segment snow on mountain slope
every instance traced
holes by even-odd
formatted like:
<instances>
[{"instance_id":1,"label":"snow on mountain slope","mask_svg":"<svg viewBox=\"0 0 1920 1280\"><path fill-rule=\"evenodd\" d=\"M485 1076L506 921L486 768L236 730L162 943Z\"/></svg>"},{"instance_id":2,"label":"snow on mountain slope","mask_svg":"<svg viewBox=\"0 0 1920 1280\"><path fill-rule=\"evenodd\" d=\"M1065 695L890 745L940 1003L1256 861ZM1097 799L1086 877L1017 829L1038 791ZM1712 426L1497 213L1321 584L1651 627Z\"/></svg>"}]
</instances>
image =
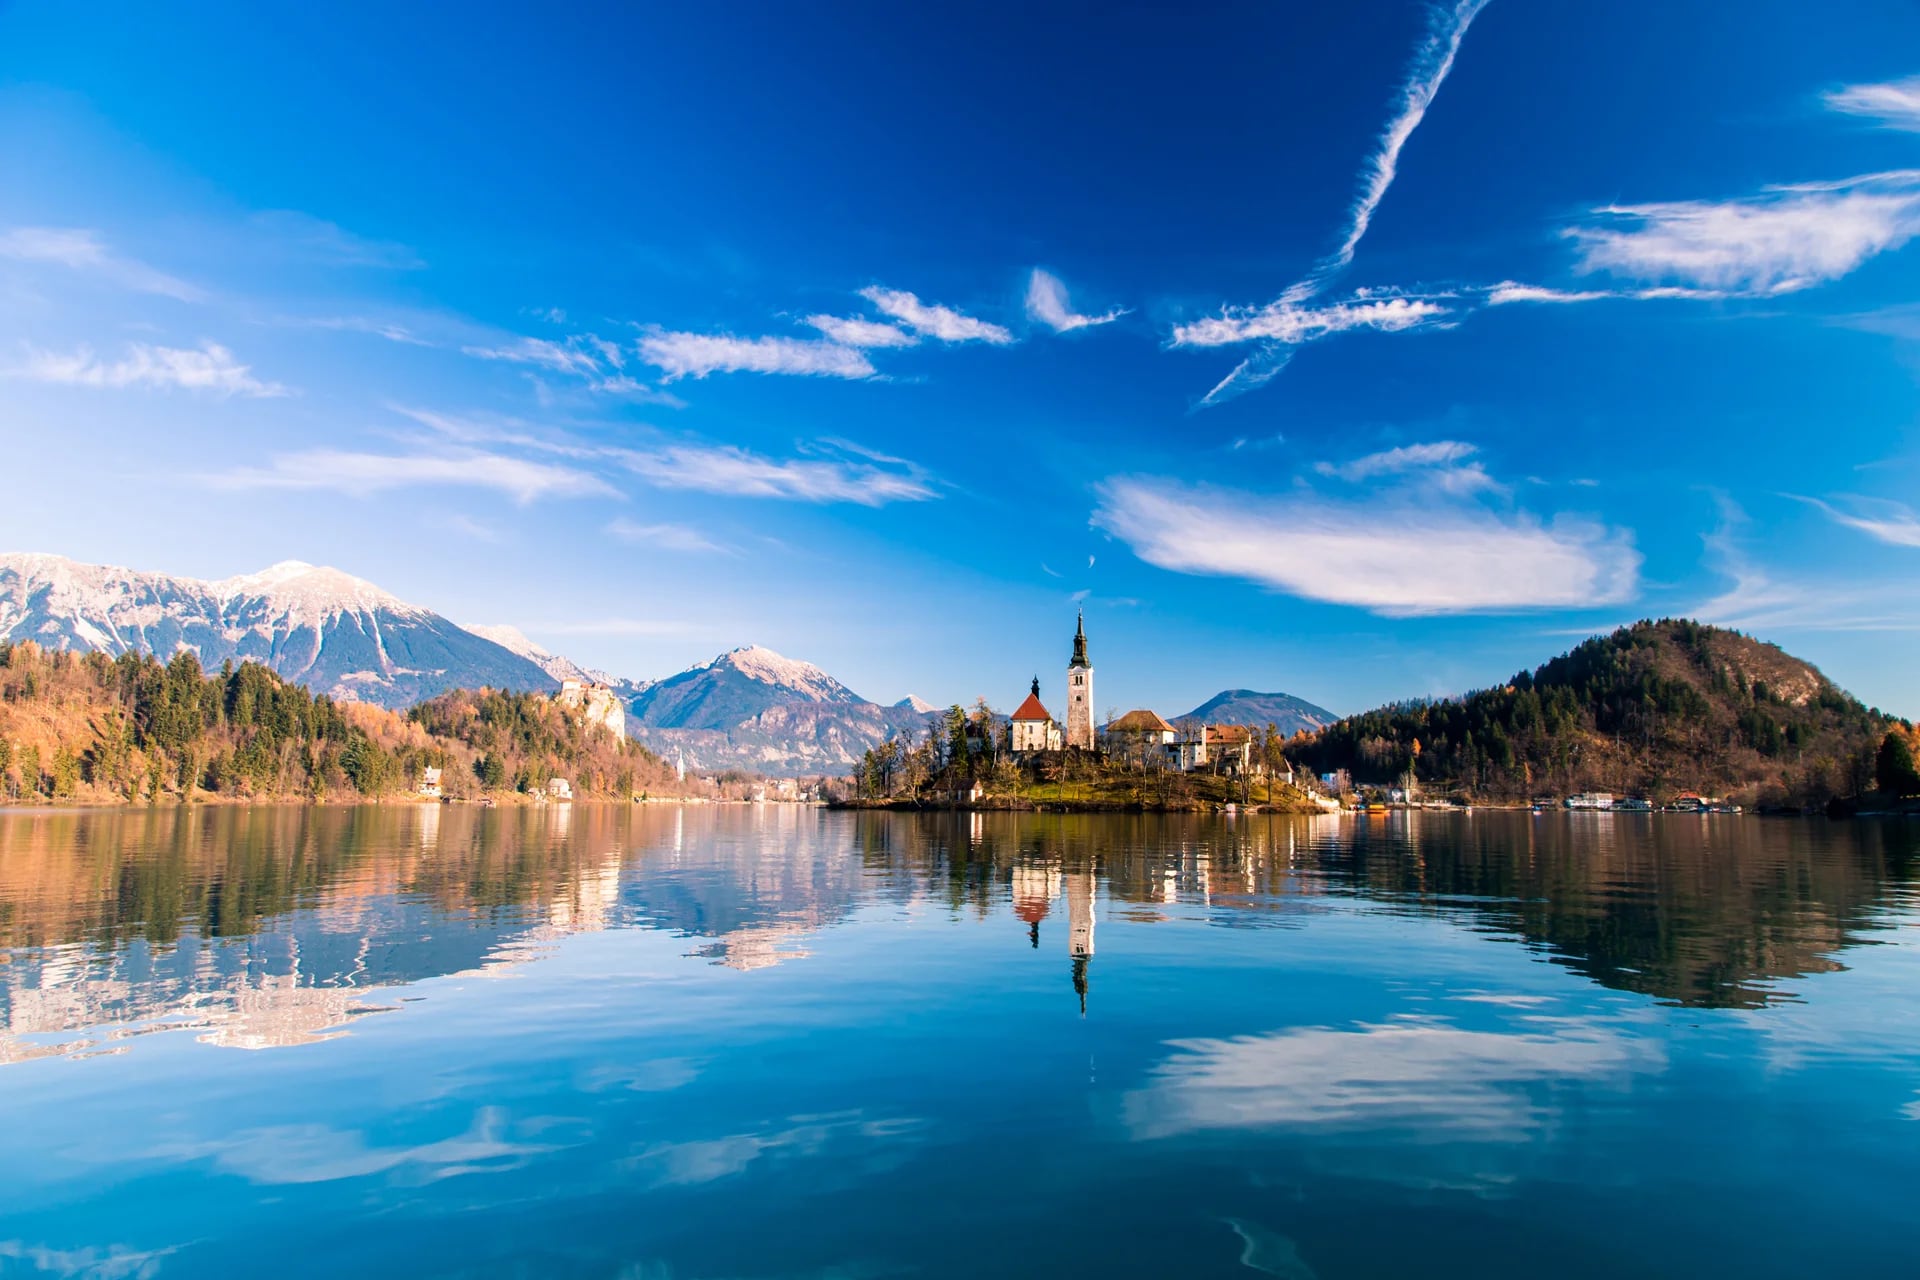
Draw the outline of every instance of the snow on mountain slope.
<instances>
[{"instance_id":1,"label":"snow on mountain slope","mask_svg":"<svg viewBox=\"0 0 1920 1280\"><path fill-rule=\"evenodd\" d=\"M32 639L50 648L148 652L166 658L182 648L195 652L205 667L228 661L255 660L322 693L402 707L453 686L551 689L556 682L544 669L526 658L339 570L289 561L256 573L211 582L110 566L90 565L51 555L3 554L0 558L0 639Z\"/></svg>"},{"instance_id":2,"label":"snow on mountain slope","mask_svg":"<svg viewBox=\"0 0 1920 1280\"><path fill-rule=\"evenodd\" d=\"M670 756L682 750L701 769L737 768L779 774L837 772L851 766L869 748L900 732L924 730L925 715L910 706L884 706L866 701L818 667L758 646L747 646L653 684L632 700L629 735Z\"/></svg>"}]
</instances>

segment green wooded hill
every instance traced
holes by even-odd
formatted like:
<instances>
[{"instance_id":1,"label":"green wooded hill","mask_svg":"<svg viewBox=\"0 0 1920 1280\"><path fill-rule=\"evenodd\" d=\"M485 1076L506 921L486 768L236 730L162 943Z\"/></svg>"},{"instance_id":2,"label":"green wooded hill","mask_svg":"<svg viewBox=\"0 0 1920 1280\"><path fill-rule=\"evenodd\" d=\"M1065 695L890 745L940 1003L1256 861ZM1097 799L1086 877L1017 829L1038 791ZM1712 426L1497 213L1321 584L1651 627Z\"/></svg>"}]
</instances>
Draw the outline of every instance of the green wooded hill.
<instances>
[{"instance_id":1,"label":"green wooded hill","mask_svg":"<svg viewBox=\"0 0 1920 1280\"><path fill-rule=\"evenodd\" d=\"M26 642L0 645L0 801L44 799L86 802L214 798L362 799L413 793L428 766L442 768L442 790L451 796L539 792L553 776L565 777L580 796L610 798L675 791L674 772L644 747L618 738L543 694L483 690L448 692L404 714L316 695L258 663L229 664L209 675L187 649L163 663L150 655L59 652Z\"/></svg>"},{"instance_id":2,"label":"green wooded hill","mask_svg":"<svg viewBox=\"0 0 1920 1280\"><path fill-rule=\"evenodd\" d=\"M1411 769L1423 789L1495 801L1592 791L1643 795L1660 802L1686 790L1760 806L1811 808L1872 790L1881 742L1902 723L1860 704L1809 664L1744 634L1684 620L1644 621L1592 639L1505 684L1454 700L1397 704L1350 717L1289 745L1289 754L1321 774L1345 768L1359 785L1395 783Z\"/></svg>"}]
</instances>

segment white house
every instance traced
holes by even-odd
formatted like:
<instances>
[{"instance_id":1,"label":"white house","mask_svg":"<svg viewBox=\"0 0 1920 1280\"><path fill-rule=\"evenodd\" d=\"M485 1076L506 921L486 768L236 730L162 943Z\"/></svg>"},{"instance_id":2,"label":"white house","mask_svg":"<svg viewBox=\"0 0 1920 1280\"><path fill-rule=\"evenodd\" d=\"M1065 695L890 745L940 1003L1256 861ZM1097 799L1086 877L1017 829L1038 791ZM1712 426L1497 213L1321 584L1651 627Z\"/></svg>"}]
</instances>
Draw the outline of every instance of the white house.
<instances>
[{"instance_id":1,"label":"white house","mask_svg":"<svg viewBox=\"0 0 1920 1280\"><path fill-rule=\"evenodd\" d=\"M1016 753L1060 751L1063 747L1063 735L1061 729L1039 698L1039 682L1037 676L1033 680L1030 694L1011 717L1011 749Z\"/></svg>"}]
</instances>

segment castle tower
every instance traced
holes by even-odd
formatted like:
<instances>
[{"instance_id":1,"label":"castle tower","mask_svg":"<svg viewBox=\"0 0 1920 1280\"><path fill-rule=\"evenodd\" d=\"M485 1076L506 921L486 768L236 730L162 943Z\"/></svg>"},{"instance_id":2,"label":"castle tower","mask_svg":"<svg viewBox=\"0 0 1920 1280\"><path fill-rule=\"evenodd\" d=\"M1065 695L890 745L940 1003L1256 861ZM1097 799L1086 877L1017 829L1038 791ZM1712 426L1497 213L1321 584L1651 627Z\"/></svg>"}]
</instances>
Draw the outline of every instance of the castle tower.
<instances>
[{"instance_id":1,"label":"castle tower","mask_svg":"<svg viewBox=\"0 0 1920 1280\"><path fill-rule=\"evenodd\" d=\"M1087 655L1083 612L1078 619L1072 656L1068 670L1068 704L1066 716L1066 746L1094 749L1093 692L1093 671Z\"/></svg>"}]
</instances>

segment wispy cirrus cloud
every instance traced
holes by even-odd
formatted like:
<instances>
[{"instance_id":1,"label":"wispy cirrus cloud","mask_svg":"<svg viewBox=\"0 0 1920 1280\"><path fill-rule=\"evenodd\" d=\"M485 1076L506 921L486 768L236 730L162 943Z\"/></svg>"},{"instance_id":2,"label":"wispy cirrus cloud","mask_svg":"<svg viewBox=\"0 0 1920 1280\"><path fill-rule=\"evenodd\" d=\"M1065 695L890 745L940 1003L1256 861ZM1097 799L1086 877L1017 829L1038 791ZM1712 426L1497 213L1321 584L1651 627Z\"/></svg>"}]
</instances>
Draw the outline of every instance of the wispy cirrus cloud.
<instances>
[{"instance_id":1,"label":"wispy cirrus cloud","mask_svg":"<svg viewBox=\"0 0 1920 1280\"><path fill-rule=\"evenodd\" d=\"M1460 0L1450 8L1432 9L1427 35L1416 51L1407 76L1400 87L1395 111L1363 173L1361 189L1349 211L1346 232L1336 250L1317 268L1310 280L1324 279L1348 265L1395 177L1401 152L1426 115L1453 66L1469 26L1489 0Z\"/></svg>"},{"instance_id":2,"label":"wispy cirrus cloud","mask_svg":"<svg viewBox=\"0 0 1920 1280\"><path fill-rule=\"evenodd\" d=\"M1823 95L1823 101L1830 110L1871 119L1886 128L1920 133L1920 75L1896 81L1842 86Z\"/></svg>"},{"instance_id":3,"label":"wispy cirrus cloud","mask_svg":"<svg viewBox=\"0 0 1920 1280\"><path fill-rule=\"evenodd\" d=\"M141 343L129 344L124 358L105 361L84 345L72 352L55 352L29 347L24 361L5 371L7 375L47 383L108 389L173 389L260 398L282 397L292 393L286 386L254 377L250 366L239 362L227 347L206 341L196 348L174 348Z\"/></svg>"},{"instance_id":4,"label":"wispy cirrus cloud","mask_svg":"<svg viewBox=\"0 0 1920 1280\"><path fill-rule=\"evenodd\" d=\"M619 517L605 526L603 532L622 542L676 552L733 554L732 549L714 541L697 529L684 524L666 523L647 524Z\"/></svg>"},{"instance_id":5,"label":"wispy cirrus cloud","mask_svg":"<svg viewBox=\"0 0 1920 1280\"><path fill-rule=\"evenodd\" d=\"M1846 276L1875 255L1899 248L1920 233L1920 171L1892 171L1831 182L1776 186L1750 198L1718 201L1691 200L1604 206L1595 210L1592 223L1568 228L1564 234L1577 246L1577 270L1702 289L1768 295L1791 292Z\"/></svg>"},{"instance_id":6,"label":"wispy cirrus cloud","mask_svg":"<svg viewBox=\"0 0 1920 1280\"><path fill-rule=\"evenodd\" d=\"M1129 313L1126 309L1116 307L1098 315L1076 313L1070 307L1068 293L1063 282L1044 269L1034 268L1031 273L1025 303L1028 316L1035 321L1046 325L1056 332L1067 332L1108 324Z\"/></svg>"},{"instance_id":7,"label":"wispy cirrus cloud","mask_svg":"<svg viewBox=\"0 0 1920 1280\"><path fill-rule=\"evenodd\" d=\"M18 261L55 265L79 272L89 273L125 289L165 296L187 302L200 302L207 296L201 288L138 261L113 253L99 232L90 229L21 226L0 232L0 256Z\"/></svg>"},{"instance_id":8,"label":"wispy cirrus cloud","mask_svg":"<svg viewBox=\"0 0 1920 1280\"><path fill-rule=\"evenodd\" d=\"M1832 502L1795 495L1797 500L1815 507L1835 523L1865 534L1878 541L1894 546L1920 548L1920 516L1911 508L1899 502L1848 495Z\"/></svg>"},{"instance_id":9,"label":"wispy cirrus cloud","mask_svg":"<svg viewBox=\"0 0 1920 1280\"><path fill-rule=\"evenodd\" d=\"M1396 447L1340 463L1325 461L1314 464L1317 474L1356 483L1369 482L1385 476L1408 479L1444 493L1463 495L1477 491L1503 488L1473 456L1478 452L1477 446L1461 441L1443 440Z\"/></svg>"},{"instance_id":10,"label":"wispy cirrus cloud","mask_svg":"<svg viewBox=\"0 0 1920 1280\"><path fill-rule=\"evenodd\" d=\"M860 350L832 341L807 340L773 336L744 338L728 334L706 334L654 330L643 335L638 344L641 360L663 371L666 381L706 377L712 373L751 372L764 374L831 377L856 380L874 377L877 370Z\"/></svg>"},{"instance_id":11,"label":"wispy cirrus cloud","mask_svg":"<svg viewBox=\"0 0 1920 1280\"><path fill-rule=\"evenodd\" d=\"M845 347L860 349L875 348L902 348L915 346L920 341L919 337L892 324L856 317L839 317L822 314L807 316L805 323L822 333L829 341Z\"/></svg>"},{"instance_id":12,"label":"wispy cirrus cloud","mask_svg":"<svg viewBox=\"0 0 1920 1280\"><path fill-rule=\"evenodd\" d=\"M656 487L742 497L783 499L817 503L844 502L873 507L901 501L926 501L939 496L927 474L915 465L862 452L855 457L835 456L775 459L739 447L689 444L622 453L620 460L627 469Z\"/></svg>"},{"instance_id":13,"label":"wispy cirrus cloud","mask_svg":"<svg viewBox=\"0 0 1920 1280\"><path fill-rule=\"evenodd\" d=\"M544 498L624 496L602 478L583 469L500 454L479 451L390 454L327 449L315 449L275 456L266 466L237 468L203 477L215 487L238 490L269 489L333 491L360 497L414 487L464 487L498 491L522 506Z\"/></svg>"},{"instance_id":14,"label":"wispy cirrus cloud","mask_svg":"<svg viewBox=\"0 0 1920 1280\"><path fill-rule=\"evenodd\" d=\"M1831 571L1814 578L1779 572L1761 565L1748 550L1746 532L1752 522L1741 507L1723 495L1717 499L1720 521L1715 529L1703 537L1708 567L1730 583L1723 591L1684 610L1685 614L1705 622L1756 632L1817 631L1850 632L1920 631L1920 605L1907 585L1852 578Z\"/></svg>"},{"instance_id":15,"label":"wispy cirrus cloud","mask_svg":"<svg viewBox=\"0 0 1920 1280\"><path fill-rule=\"evenodd\" d=\"M915 332L947 343L984 342L994 345L1007 345L1013 342L1012 333L1005 327L975 318L943 305L925 303L912 292L871 286L861 290L861 295L882 313L906 325Z\"/></svg>"},{"instance_id":16,"label":"wispy cirrus cloud","mask_svg":"<svg viewBox=\"0 0 1920 1280\"><path fill-rule=\"evenodd\" d=\"M1267 384L1289 364L1297 346L1353 329L1394 332L1449 324L1454 307L1442 296L1397 295L1383 298L1363 293L1329 306L1310 305L1327 283L1349 265L1396 176L1401 153L1425 117L1454 64L1466 32L1489 0L1458 0L1452 7L1431 9L1428 29L1398 90L1395 109L1362 173L1359 191L1349 209L1340 243L1301 280L1264 306L1225 309L1218 315L1175 327L1170 343L1173 347L1208 347L1253 342L1265 343L1264 349L1245 359L1196 402L1194 409L1214 407Z\"/></svg>"},{"instance_id":17,"label":"wispy cirrus cloud","mask_svg":"<svg viewBox=\"0 0 1920 1280\"><path fill-rule=\"evenodd\" d=\"M414 249L403 244L360 236L330 221L294 210L272 210L253 215L252 223L294 253L334 266L357 266L404 271L424 268L427 264Z\"/></svg>"},{"instance_id":18,"label":"wispy cirrus cloud","mask_svg":"<svg viewBox=\"0 0 1920 1280\"><path fill-rule=\"evenodd\" d=\"M523 337L498 345L470 345L462 347L463 354L482 359L535 366L556 373L581 376L593 376L602 373L601 359L582 343L570 342L565 343L534 337Z\"/></svg>"},{"instance_id":19,"label":"wispy cirrus cloud","mask_svg":"<svg viewBox=\"0 0 1920 1280\"><path fill-rule=\"evenodd\" d=\"M1637 591L1640 557L1628 532L1575 516L1539 517L1473 500L1477 492L1497 486L1477 468L1429 467L1387 453L1352 464L1360 477L1412 470L1415 482L1354 496L1325 496L1308 489L1265 495L1151 478L1121 477L1103 483L1092 524L1126 543L1141 560L1175 572L1236 578L1307 599L1357 606L1388 617L1582 607L1631 600Z\"/></svg>"},{"instance_id":20,"label":"wispy cirrus cloud","mask_svg":"<svg viewBox=\"0 0 1920 1280\"><path fill-rule=\"evenodd\" d=\"M1362 329L1395 332L1445 323L1455 310L1450 295L1418 296L1360 293L1348 300L1319 306L1282 300L1258 308L1234 309L1173 329L1173 346L1210 347L1265 340L1293 347L1338 333Z\"/></svg>"}]
</instances>

